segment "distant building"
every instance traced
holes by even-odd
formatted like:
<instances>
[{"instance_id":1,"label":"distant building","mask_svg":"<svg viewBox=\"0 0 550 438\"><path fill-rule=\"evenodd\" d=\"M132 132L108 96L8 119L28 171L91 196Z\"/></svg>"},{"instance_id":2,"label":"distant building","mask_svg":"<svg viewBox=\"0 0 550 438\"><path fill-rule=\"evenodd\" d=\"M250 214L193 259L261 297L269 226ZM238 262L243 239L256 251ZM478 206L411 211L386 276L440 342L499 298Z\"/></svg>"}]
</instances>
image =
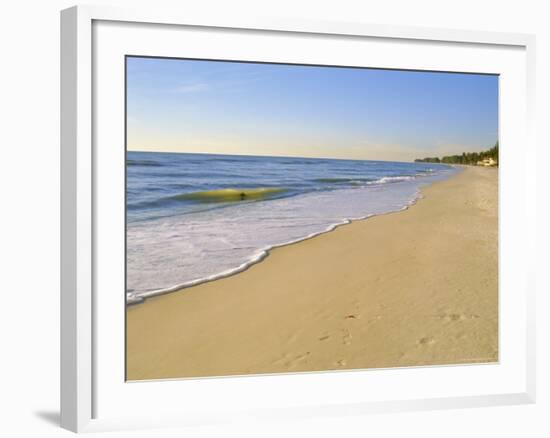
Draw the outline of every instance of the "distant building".
<instances>
[{"instance_id":1,"label":"distant building","mask_svg":"<svg viewBox=\"0 0 550 438\"><path fill-rule=\"evenodd\" d=\"M487 166L485 167L496 166L497 164L497 163L494 159L490 157L491 158L486 158L482 160L477 162L477 165L480 166Z\"/></svg>"}]
</instances>

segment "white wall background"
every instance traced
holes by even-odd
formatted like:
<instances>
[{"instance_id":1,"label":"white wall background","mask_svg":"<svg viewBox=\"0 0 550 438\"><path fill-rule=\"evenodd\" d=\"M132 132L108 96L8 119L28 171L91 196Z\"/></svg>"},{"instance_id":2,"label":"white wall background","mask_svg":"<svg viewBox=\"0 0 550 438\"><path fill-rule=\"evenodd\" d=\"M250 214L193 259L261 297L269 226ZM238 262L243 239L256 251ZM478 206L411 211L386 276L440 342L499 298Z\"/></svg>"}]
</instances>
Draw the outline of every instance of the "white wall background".
<instances>
[{"instance_id":1,"label":"white wall background","mask_svg":"<svg viewBox=\"0 0 550 438\"><path fill-rule=\"evenodd\" d=\"M58 429L59 299L59 10L74 5L70 0L28 0L2 4L0 18L0 242L0 435L8 437L33 437L68 436L69 432ZM526 0L516 2L469 0L454 1L430 0L340 0L334 3L317 0L286 0L178 1L158 0L154 1L94 1L98 4L189 8L223 15L242 12L248 15L289 17L334 20L532 33L537 34L537 123L540 153L532 161L539 174L539 273L544 274L548 268L549 233L542 225L550 222L549 208L541 201L550 199L549 184L544 176L550 162L549 145L545 130L549 120L550 36L549 13L546 1ZM268 429L254 424L225 427L208 427L176 431L172 430L111 433L105 436L209 436L315 436L324 437L369 436L475 437L480 436L550 436L550 384L547 372L550 367L550 324L546 314L550 306L550 282L540 274L538 284L538 403L534 405L312 420L270 425Z\"/></svg>"}]
</instances>

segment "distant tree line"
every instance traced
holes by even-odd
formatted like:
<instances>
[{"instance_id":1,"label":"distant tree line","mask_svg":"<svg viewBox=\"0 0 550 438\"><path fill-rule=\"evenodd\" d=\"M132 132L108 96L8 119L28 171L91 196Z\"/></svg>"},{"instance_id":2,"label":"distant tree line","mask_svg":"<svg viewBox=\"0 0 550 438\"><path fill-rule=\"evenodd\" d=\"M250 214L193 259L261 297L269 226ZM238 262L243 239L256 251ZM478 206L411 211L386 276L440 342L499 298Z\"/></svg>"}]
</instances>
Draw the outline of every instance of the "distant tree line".
<instances>
[{"instance_id":1,"label":"distant tree line","mask_svg":"<svg viewBox=\"0 0 550 438\"><path fill-rule=\"evenodd\" d=\"M496 165L498 165L498 150L499 146L498 141L493 147L486 151L480 152L475 152L467 153L463 152L461 155L457 155L445 156L441 158L437 157L428 157L421 159L415 159L415 162L440 163L454 164L475 165L480 161L491 158L496 162Z\"/></svg>"}]
</instances>

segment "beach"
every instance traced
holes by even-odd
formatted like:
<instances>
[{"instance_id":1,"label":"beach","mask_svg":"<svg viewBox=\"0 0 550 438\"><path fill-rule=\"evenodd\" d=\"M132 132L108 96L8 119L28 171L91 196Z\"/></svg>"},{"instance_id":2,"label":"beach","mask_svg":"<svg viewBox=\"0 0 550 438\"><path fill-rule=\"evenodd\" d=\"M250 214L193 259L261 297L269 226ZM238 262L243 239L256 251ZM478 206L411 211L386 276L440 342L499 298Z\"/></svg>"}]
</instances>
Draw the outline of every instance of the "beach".
<instances>
[{"instance_id":1,"label":"beach","mask_svg":"<svg viewBox=\"0 0 550 438\"><path fill-rule=\"evenodd\" d=\"M132 380L411 366L491 362L498 361L498 169L466 166L462 171L446 180L422 188L422 198L406 210L376 216L340 226L333 231L293 244L273 249L264 260L235 275L148 299L127 309L127 379Z\"/></svg>"}]
</instances>

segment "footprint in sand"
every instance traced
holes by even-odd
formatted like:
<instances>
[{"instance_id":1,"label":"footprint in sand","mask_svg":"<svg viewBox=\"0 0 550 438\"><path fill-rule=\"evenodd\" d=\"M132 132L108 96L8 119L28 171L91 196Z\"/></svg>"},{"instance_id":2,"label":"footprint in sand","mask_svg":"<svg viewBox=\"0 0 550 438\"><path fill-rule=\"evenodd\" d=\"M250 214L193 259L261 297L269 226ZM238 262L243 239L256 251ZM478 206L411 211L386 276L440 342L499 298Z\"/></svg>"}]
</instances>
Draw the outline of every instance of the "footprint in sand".
<instances>
[{"instance_id":1,"label":"footprint in sand","mask_svg":"<svg viewBox=\"0 0 550 438\"><path fill-rule=\"evenodd\" d=\"M307 359L311 352L307 352L293 357L290 357L288 353L285 354L281 357L273 362L276 365L282 364L285 368L291 368L294 366Z\"/></svg>"},{"instance_id":2,"label":"footprint in sand","mask_svg":"<svg viewBox=\"0 0 550 438\"><path fill-rule=\"evenodd\" d=\"M296 356L294 360L299 362L307 358L311 353L309 351L305 353L300 355Z\"/></svg>"},{"instance_id":3,"label":"footprint in sand","mask_svg":"<svg viewBox=\"0 0 550 438\"><path fill-rule=\"evenodd\" d=\"M282 363L286 366L289 362L289 357L288 353L286 353L281 356L273 361L273 364L278 365L282 364Z\"/></svg>"},{"instance_id":4,"label":"footprint in sand","mask_svg":"<svg viewBox=\"0 0 550 438\"><path fill-rule=\"evenodd\" d=\"M421 337L417 342L417 344L422 345L432 345L436 342L434 338L430 337Z\"/></svg>"},{"instance_id":5,"label":"footprint in sand","mask_svg":"<svg viewBox=\"0 0 550 438\"><path fill-rule=\"evenodd\" d=\"M469 336L464 332L460 332L454 337L458 340L463 340L467 338Z\"/></svg>"},{"instance_id":6,"label":"footprint in sand","mask_svg":"<svg viewBox=\"0 0 550 438\"><path fill-rule=\"evenodd\" d=\"M343 330L344 334L342 338L342 341L344 345L351 345L352 341L352 336L349 330Z\"/></svg>"},{"instance_id":7,"label":"footprint in sand","mask_svg":"<svg viewBox=\"0 0 550 438\"><path fill-rule=\"evenodd\" d=\"M444 315L442 319L449 321L454 321L463 320L467 318L464 316L466 315L453 313L453 314Z\"/></svg>"},{"instance_id":8,"label":"footprint in sand","mask_svg":"<svg viewBox=\"0 0 550 438\"><path fill-rule=\"evenodd\" d=\"M467 319L475 319L479 318L479 316L475 314L469 314L471 315L460 313L445 313L437 315L436 314L436 318L444 321L447 322L463 321Z\"/></svg>"},{"instance_id":9,"label":"footprint in sand","mask_svg":"<svg viewBox=\"0 0 550 438\"><path fill-rule=\"evenodd\" d=\"M294 357L295 358L285 364L287 367L292 368L292 367L297 365L306 360L311 353L309 351L307 352Z\"/></svg>"},{"instance_id":10,"label":"footprint in sand","mask_svg":"<svg viewBox=\"0 0 550 438\"><path fill-rule=\"evenodd\" d=\"M295 332L287 337L286 342L288 344L294 343L295 342L297 338L297 334Z\"/></svg>"}]
</instances>

